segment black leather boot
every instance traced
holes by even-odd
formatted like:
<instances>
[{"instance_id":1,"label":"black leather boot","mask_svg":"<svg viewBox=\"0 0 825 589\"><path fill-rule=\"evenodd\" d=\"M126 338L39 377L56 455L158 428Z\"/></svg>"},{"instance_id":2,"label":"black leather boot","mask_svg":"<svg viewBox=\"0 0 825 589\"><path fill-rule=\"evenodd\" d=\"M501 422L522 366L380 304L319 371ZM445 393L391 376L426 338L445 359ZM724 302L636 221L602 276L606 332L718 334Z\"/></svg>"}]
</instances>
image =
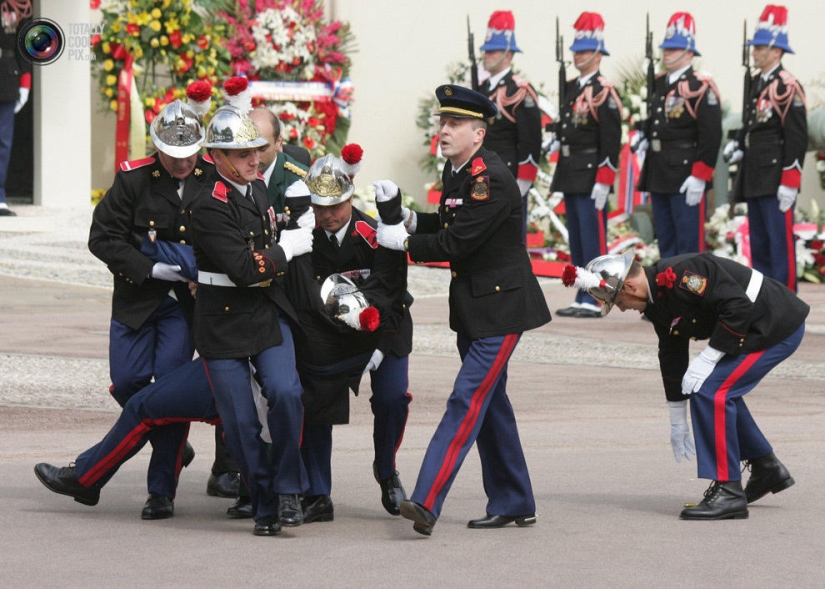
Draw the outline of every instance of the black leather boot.
<instances>
[{"instance_id":1,"label":"black leather boot","mask_svg":"<svg viewBox=\"0 0 825 589\"><path fill-rule=\"evenodd\" d=\"M680 515L680 519L687 520L711 520L734 519L748 519L748 513L746 496L740 481L733 481L723 482L714 480L704 494L704 498L698 505L684 509Z\"/></svg>"},{"instance_id":2,"label":"black leather boot","mask_svg":"<svg viewBox=\"0 0 825 589\"><path fill-rule=\"evenodd\" d=\"M774 494L786 489L796 483L785 466L775 457L774 452L770 453L760 458L746 461L746 467L752 472L745 488L747 503L751 503L761 498L770 492Z\"/></svg>"}]
</instances>

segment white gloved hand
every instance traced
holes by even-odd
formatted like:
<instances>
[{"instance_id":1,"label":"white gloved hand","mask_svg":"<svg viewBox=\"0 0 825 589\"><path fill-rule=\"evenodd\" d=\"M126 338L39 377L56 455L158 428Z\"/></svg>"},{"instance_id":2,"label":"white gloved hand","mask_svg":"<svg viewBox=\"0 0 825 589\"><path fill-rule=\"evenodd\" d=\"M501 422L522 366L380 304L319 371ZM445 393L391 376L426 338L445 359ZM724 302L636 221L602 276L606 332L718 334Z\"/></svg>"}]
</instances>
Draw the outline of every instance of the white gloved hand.
<instances>
[{"instance_id":1,"label":"white gloved hand","mask_svg":"<svg viewBox=\"0 0 825 589\"><path fill-rule=\"evenodd\" d=\"M298 218L297 223L298 227L304 229L308 229L313 230L316 225L316 221L314 211L312 207L311 207Z\"/></svg>"},{"instance_id":2,"label":"white gloved hand","mask_svg":"<svg viewBox=\"0 0 825 589\"><path fill-rule=\"evenodd\" d=\"M288 262L292 260L293 257L311 253L314 239L312 229L308 228L301 228L282 231L278 240L278 244L282 249Z\"/></svg>"},{"instance_id":3,"label":"white gloved hand","mask_svg":"<svg viewBox=\"0 0 825 589\"><path fill-rule=\"evenodd\" d=\"M376 201L381 202L386 202L397 196L399 192L398 186L390 180L380 180L373 183L375 189Z\"/></svg>"},{"instance_id":4,"label":"white gloved hand","mask_svg":"<svg viewBox=\"0 0 825 589\"><path fill-rule=\"evenodd\" d=\"M798 189L792 188L784 185L780 185L777 192L777 197L779 205L779 210L783 213L787 212L793 205L796 199L798 193Z\"/></svg>"},{"instance_id":5,"label":"white gloved hand","mask_svg":"<svg viewBox=\"0 0 825 589\"><path fill-rule=\"evenodd\" d=\"M595 208L600 211L604 209L607 201L610 189L609 185L601 183L595 183L591 193L591 199L595 201Z\"/></svg>"},{"instance_id":6,"label":"white gloved hand","mask_svg":"<svg viewBox=\"0 0 825 589\"><path fill-rule=\"evenodd\" d=\"M401 207L402 213L403 222L409 234L414 234L416 230L417 226L417 216L416 212L404 206Z\"/></svg>"},{"instance_id":7,"label":"white gloved hand","mask_svg":"<svg viewBox=\"0 0 825 589\"><path fill-rule=\"evenodd\" d=\"M373 353L370 359L363 372L365 374L370 371L374 371L377 370L384 358L384 354L380 350L376 349Z\"/></svg>"},{"instance_id":8,"label":"white gloved hand","mask_svg":"<svg viewBox=\"0 0 825 589\"><path fill-rule=\"evenodd\" d=\"M744 153L739 147L739 142L734 140L727 143L723 151L723 160L729 164L734 164L742 160Z\"/></svg>"},{"instance_id":9,"label":"white gloved hand","mask_svg":"<svg viewBox=\"0 0 825 589\"><path fill-rule=\"evenodd\" d=\"M393 225L386 225L379 220L377 230L377 240L380 245L389 249L399 251L405 251L404 242L409 236L403 222Z\"/></svg>"},{"instance_id":10,"label":"white gloved hand","mask_svg":"<svg viewBox=\"0 0 825 589\"><path fill-rule=\"evenodd\" d=\"M682 395L689 395L699 390L718 362L724 355L724 353L709 346L708 346L690 363L682 381Z\"/></svg>"},{"instance_id":11,"label":"white gloved hand","mask_svg":"<svg viewBox=\"0 0 825 589\"><path fill-rule=\"evenodd\" d=\"M682 401L674 402L668 401L670 416L671 430L670 434L672 450L677 463L681 462L682 458L689 460L695 455L695 445L687 423L687 401Z\"/></svg>"},{"instance_id":12,"label":"white gloved hand","mask_svg":"<svg viewBox=\"0 0 825 589\"><path fill-rule=\"evenodd\" d=\"M29 97L30 90L29 88L19 87L19 95L17 101L15 102L14 113L16 114L24 107L27 102Z\"/></svg>"},{"instance_id":13,"label":"white gloved hand","mask_svg":"<svg viewBox=\"0 0 825 589\"><path fill-rule=\"evenodd\" d=\"M528 180L521 179L517 179L517 183L521 196L523 197L526 195L533 183L532 181Z\"/></svg>"},{"instance_id":14,"label":"white gloved hand","mask_svg":"<svg viewBox=\"0 0 825 589\"><path fill-rule=\"evenodd\" d=\"M176 281L187 282L187 279L180 274L181 266L177 265L171 265L160 262L156 262L153 267L150 276L156 279L170 281Z\"/></svg>"},{"instance_id":15,"label":"white gloved hand","mask_svg":"<svg viewBox=\"0 0 825 589\"><path fill-rule=\"evenodd\" d=\"M648 140L645 138L645 134L640 131L635 134L631 140L630 144L631 152L635 153L640 152L645 152L648 150L649 144Z\"/></svg>"},{"instance_id":16,"label":"white gloved hand","mask_svg":"<svg viewBox=\"0 0 825 589\"><path fill-rule=\"evenodd\" d=\"M547 155L552 155L560 150L561 144L558 139L554 138L547 144L546 151Z\"/></svg>"},{"instance_id":17,"label":"white gloved hand","mask_svg":"<svg viewBox=\"0 0 825 589\"><path fill-rule=\"evenodd\" d=\"M680 193L686 193L686 204L689 206L695 206L699 204L704 194L706 183L705 181L691 175L684 182L680 188Z\"/></svg>"}]
</instances>

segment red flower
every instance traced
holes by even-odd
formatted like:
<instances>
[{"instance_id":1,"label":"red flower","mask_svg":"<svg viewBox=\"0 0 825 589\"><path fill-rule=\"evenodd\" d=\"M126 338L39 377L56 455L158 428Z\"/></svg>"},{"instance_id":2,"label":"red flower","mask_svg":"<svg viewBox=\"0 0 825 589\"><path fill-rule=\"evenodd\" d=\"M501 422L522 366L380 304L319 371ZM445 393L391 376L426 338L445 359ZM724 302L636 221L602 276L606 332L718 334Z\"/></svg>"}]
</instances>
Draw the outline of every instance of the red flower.
<instances>
[{"instance_id":1,"label":"red flower","mask_svg":"<svg viewBox=\"0 0 825 589\"><path fill-rule=\"evenodd\" d=\"M193 59L189 58L185 55L180 55L180 59L183 61L183 65L177 69L177 72L181 74L189 70L192 66L194 62Z\"/></svg>"},{"instance_id":2,"label":"red flower","mask_svg":"<svg viewBox=\"0 0 825 589\"><path fill-rule=\"evenodd\" d=\"M248 78L241 76L234 76L224 81L223 88L229 96L235 96L247 89L248 85Z\"/></svg>"},{"instance_id":3,"label":"red flower","mask_svg":"<svg viewBox=\"0 0 825 589\"><path fill-rule=\"evenodd\" d=\"M290 129L289 134L290 140L296 140L298 137L299 136L297 131L295 128L291 128L293 129Z\"/></svg>"},{"instance_id":4,"label":"red flower","mask_svg":"<svg viewBox=\"0 0 825 589\"><path fill-rule=\"evenodd\" d=\"M567 262L571 259L569 254L565 252L561 251L557 251L557 260L561 262Z\"/></svg>"},{"instance_id":5,"label":"red flower","mask_svg":"<svg viewBox=\"0 0 825 589\"><path fill-rule=\"evenodd\" d=\"M656 278L656 282L657 286L663 286L667 288L672 288L676 280L676 276L674 272L670 266L663 272L657 274Z\"/></svg>"},{"instance_id":6,"label":"red flower","mask_svg":"<svg viewBox=\"0 0 825 589\"><path fill-rule=\"evenodd\" d=\"M92 35L90 39L90 43L91 47L95 47L100 43L101 37L102 36L95 34L97 35Z\"/></svg>"},{"instance_id":7,"label":"red flower","mask_svg":"<svg viewBox=\"0 0 825 589\"><path fill-rule=\"evenodd\" d=\"M119 60L125 60L128 54L126 50L122 45L118 44L111 44L111 53L113 58Z\"/></svg>"},{"instance_id":8,"label":"red flower","mask_svg":"<svg viewBox=\"0 0 825 589\"><path fill-rule=\"evenodd\" d=\"M132 23L126 25L126 30L129 35L135 36L139 36L140 34L140 26L136 24Z\"/></svg>"},{"instance_id":9,"label":"red flower","mask_svg":"<svg viewBox=\"0 0 825 589\"><path fill-rule=\"evenodd\" d=\"M307 149L311 150L315 147L315 143L313 139L309 137L304 137L302 141L303 141L304 145Z\"/></svg>"},{"instance_id":10,"label":"red flower","mask_svg":"<svg viewBox=\"0 0 825 589\"><path fill-rule=\"evenodd\" d=\"M102 0L90 0L90 7L92 10L96 10L100 7L101 1Z\"/></svg>"},{"instance_id":11,"label":"red flower","mask_svg":"<svg viewBox=\"0 0 825 589\"><path fill-rule=\"evenodd\" d=\"M359 320L361 325L361 329L370 332L374 331L378 328L380 321L380 312L374 307L368 307L362 311L359 316Z\"/></svg>"},{"instance_id":12,"label":"red flower","mask_svg":"<svg viewBox=\"0 0 825 589\"><path fill-rule=\"evenodd\" d=\"M169 35L169 41L173 48L177 49L182 43L182 35L178 29Z\"/></svg>"},{"instance_id":13,"label":"red flower","mask_svg":"<svg viewBox=\"0 0 825 589\"><path fill-rule=\"evenodd\" d=\"M195 102L203 102L211 97L211 84L207 81L195 81L188 86L186 92L188 99Z\"/></svg>"},{"instance_id":14,"label":"red flower","mask_svg":"<svg viewBox=\"0 0 825 589\"><path fill-rule=\"evenodd\" d=\"M357 144L353 143L344 146L341 151L341 158L348 164L353 165L358 163L361 161L363 154L363 149Z\"/></svg>"},{"instance_id":15,"label":"red flower","mask_svg":"<svg viewBox=\"0 0 825 589\"><path fill-rule=\"evenodd\" d=\"M823 247L823 241L821 240L812 240L810 243L810 249L811 249L815 251L821 251Z\"/></svg>"},{"instance_id":16,"label":"red flower","mask_svg":"<svg viewBox=\"0 0 825 589\"><path fill-rule=\"evenodd\" d=\"M209 41L206 37L202 35L197 41L197 45L202 49L207 49L209 45Z\"/></svg>"},{"instance_id":17,"label":"red flower","mask_svg":"<svg viewBox=\"0 0 825 589\"><path fill-rule=\"evenodd\" d=\"M149 109L148 108L145 112L145 118L148 124L151 124L156 116L156 113Z\"/></svg>"}]
</instances>

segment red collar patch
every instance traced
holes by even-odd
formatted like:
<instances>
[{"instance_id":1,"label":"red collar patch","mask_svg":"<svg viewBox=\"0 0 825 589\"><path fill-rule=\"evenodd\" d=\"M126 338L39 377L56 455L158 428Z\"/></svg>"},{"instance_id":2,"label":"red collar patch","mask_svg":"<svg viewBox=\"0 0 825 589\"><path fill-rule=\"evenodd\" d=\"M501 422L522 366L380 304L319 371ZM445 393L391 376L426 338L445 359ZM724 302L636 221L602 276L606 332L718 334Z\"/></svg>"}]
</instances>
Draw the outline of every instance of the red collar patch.
<instances>
[{"instance_id":1,"label":"red collar patch","mask_svg":"<svg viewBox=\"0 0 825 589\"><path fill-rule=\"evenodd\" d=\"M220 181L216 181L212 194L213 197L225 203L228 202L227 193L228 195L228 188L224 183Z\"/></svg>"},{"instance_id":2,"label":"red collar patch","mask_svg":"<svg viewBox=\"0 0 825 589\"><path fill-rule=\"evenodd\" d=\"M475 176L486 170L487 168L482 158L478 157L472 161L471 166L471 175Z\"/></svg>"},{"instance_id":3,"label":"red collar patch","mask_svg":"<svg viewBox=\"0 0 825 589\"><path fill-rule=\"evenodd\" d=\"M377 230L364 221L357 221L355 225L356 232L369 244L372 249L377 249L378 245L377 240Z\"/></svg>"},{"instance_id":4,"label":"red collar patch","mask_svg":"<svg viewBox=\"0 0 825 589\"><path fill-rule=\"evenodd\" d=\"M203 161L214 165L214 161L209 154L204 154L202 157Z\"/></svg>"},{"instance_id":5,"label":"red collar patch","mask_svg":"<svg viewBox=\"0 0 825 589\"><path fill-rule=\"evenodd\" d=\"M155 162L155 158L151 156L141 159L121 162L120 169L125 172L132 171L137 169L151 164Z\"/></svg>"}]
</instances>

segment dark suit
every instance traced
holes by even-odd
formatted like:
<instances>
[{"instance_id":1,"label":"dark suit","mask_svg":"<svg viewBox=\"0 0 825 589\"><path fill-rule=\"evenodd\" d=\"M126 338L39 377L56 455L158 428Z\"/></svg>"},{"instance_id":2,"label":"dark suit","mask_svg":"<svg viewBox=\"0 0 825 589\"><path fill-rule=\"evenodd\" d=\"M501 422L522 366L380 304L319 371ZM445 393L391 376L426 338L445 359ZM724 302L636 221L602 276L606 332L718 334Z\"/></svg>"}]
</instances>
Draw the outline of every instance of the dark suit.
<instances>
[{"instance_id":1,"label":"dark suit","mask_svg":"<svg viewBox=\"0 0 825 589\"><path fill-rule=\"evenodd\" d=\"M754 422L742 398L775 366L792 354L801 341L809 307L781 283L733 261L706 253L690 254L662 260L645 269L652 300L644 314L652 321L659 339L659 360L666 396L669 401L682 401L681 383L689 364L689 343L691 339L709 339L709 345L725 354L700 389L690 396L700 477L723 481L740 479L739 461L761 457L771 452L771 447Z\"/></svg>"},{"instance_id":2,"label":"dark suit","mask_svg":"<svg viewBox=\"0 0 825 589\"><path fill-rule=\"evenodd\" d=\"M535 510L534 498L513 412L506 394L507 364L522 332L546 324L551 318L543 294L532 271L522 238L521 197L516 183L499 156L481 147L471 158L467 165L453 176L451 165L446 165L442 180L444 187L438 213L418 214L416 233L408 240L410 257L415 262L449 261L452 277L450 288L450 327L458 333L457 341L462 364L443 417L428 447L412 499L438 518L444 500L466 454L477 439L485 488L488 498L487 513L508 516L532 514Z\"/></svg>"},{"instance_id":3,"label":"dark suit","mask_svg":"<svg viewBox=\"0 0 825 589\"><path fill-rule=\"evenodd\" d=\"M667 73L659 75L655 81L655 91L652 100L653 108L645 124L645 135L649 142L637 190L651 192L655 227L662 258L704 251L705 197L697 206L686 206L684 194L679 193L683 182L691 175L708 183L712 180L722 136L720 98L712 81L688 68L673 84L669 83Z\"/></svg>"},{"instance_id":4,"label":"dark suit","mask_svg":"<svg viewBox=\"0 0 825 589\"><path fill-rule=\"evenodd\" d=\"M282 286L288 263L282 248L274 244L275 213L268 206L264 182L257 180L251 183L251 199L247 197L217 173L215 181L203 189L192 211L192 223L199 274L199 284L195 310L195 345L204 361L219 413L225 429L227 443L249 488L255 520L277 513L277 494L302 494L308 483L300 456L300 441L302 416L301 387L295 367L295 358L290 321L298 320ZM273 444L271 453L259 436L261 428L250 385L250 363L255 366L261 385L261 391L269 406L267 421Z\"/></svg>"},{"instance_id":5,"label":"dark suit","mask_svg":"<svg viewBox=\"0 0 825 589\"><path fill-rule=\"evenodd\" d=\"M807 120L804 93L798 81L780 66L768 76L767 82L763 83L759 74L752 79L747 126L738 132L737 140L744 153L734 187L736 201L747 203L753 267L784 284L795 291L797 287L795 249L795 238L792 230L794 207L783 213L778 209L777 192L780 185L799 189L801 182L801 172L807 145Z\"/></svg>"}]
</instances>

